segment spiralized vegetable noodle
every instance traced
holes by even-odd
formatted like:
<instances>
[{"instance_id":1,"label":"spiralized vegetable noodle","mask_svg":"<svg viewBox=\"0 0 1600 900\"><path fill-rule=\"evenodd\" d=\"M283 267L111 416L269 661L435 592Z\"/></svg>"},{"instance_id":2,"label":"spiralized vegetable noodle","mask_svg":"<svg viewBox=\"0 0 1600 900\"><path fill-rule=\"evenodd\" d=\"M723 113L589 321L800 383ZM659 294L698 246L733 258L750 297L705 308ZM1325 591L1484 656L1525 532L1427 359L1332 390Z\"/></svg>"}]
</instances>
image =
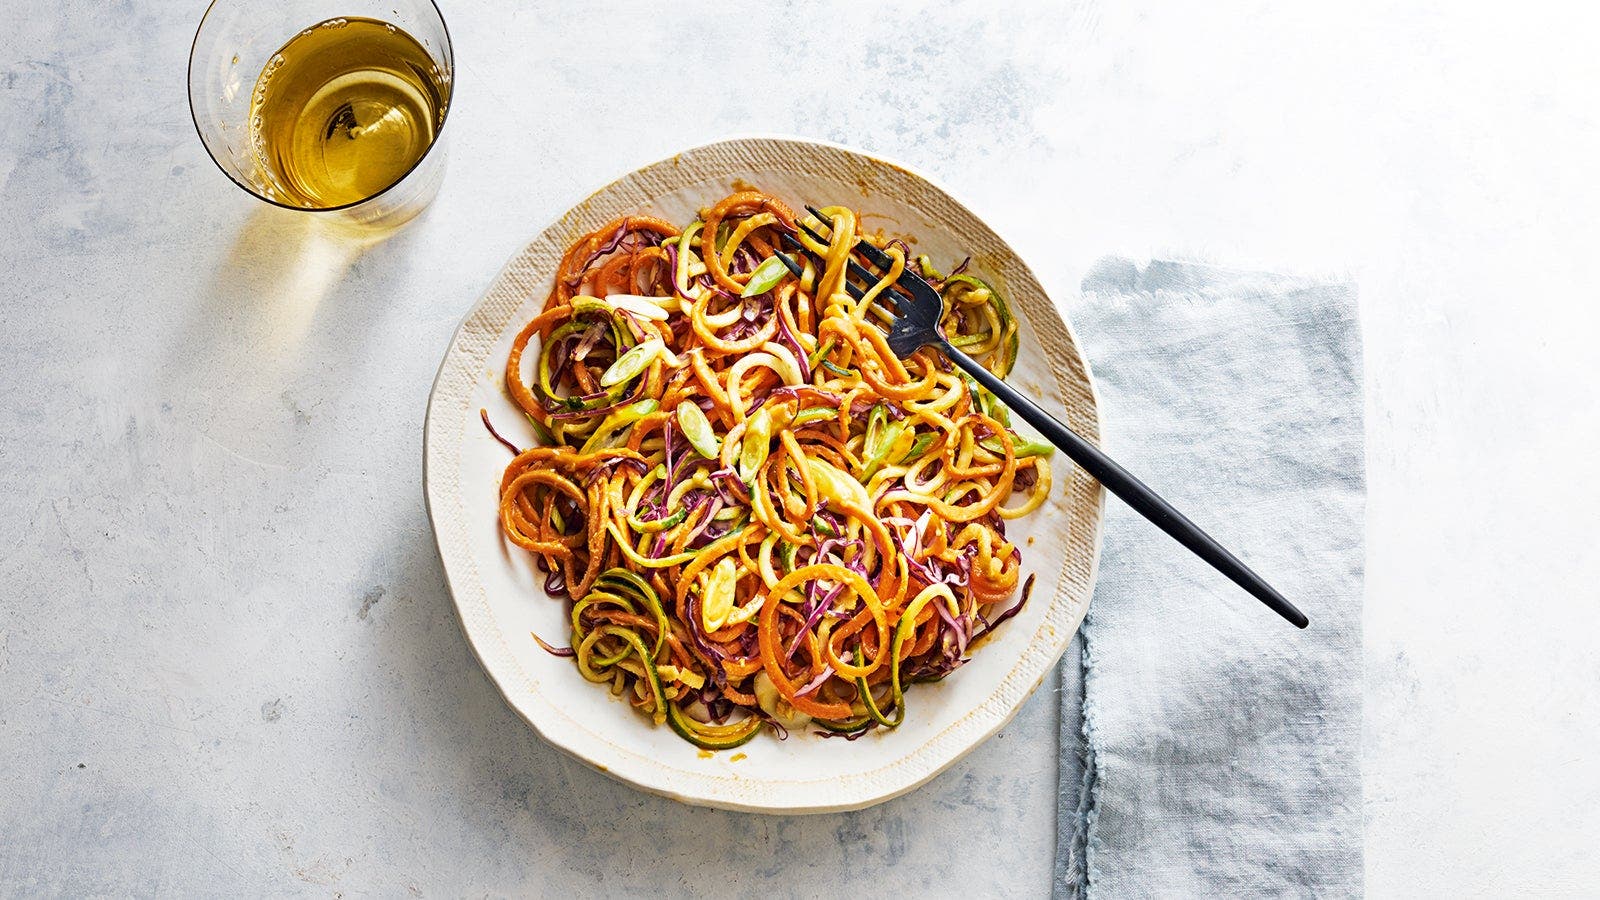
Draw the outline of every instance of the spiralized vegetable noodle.
<instances>
[{"instance_id":1,"label":"spiralized vegetable noodle","mask_svg":"<svg viewBox=\"0 0 1600 900\"><path fill-rule=\"evenodd\" d=\"M1005 536L1005 522L1037 510L1052 487L1047 447L1013 433L1004 409L932 348L898 360L884 339L892 281L910 264L939 289L947 304L943 326L950 339L1003 378L1016 359L1017 325L994 288L961 270L942 276L925 257L909 261L904 243L869 237L893 259L891 270L858 301L846 291L846 262L862 234L855 212L837 206L806 222L829 242L808 237L787 205L758 191L724 197L683 228L649 216L625 216L579 239L564 254L543 309L515 338L505 369L509 394L533 424L540 445L516 453L501 479L499 515L506 538L533 555L549 593L569 603L570 647L541 646L573 658L580 672L704 749L736 747L768 725L780 735L803 726L850 738L904 721L908 686L948 675L975 651L977 639L1022 608L1032 581L1020 588L1021 550ZM775 259L781 231L796 235L816 257L797 279Z\"/></svg>"}]
</instances>

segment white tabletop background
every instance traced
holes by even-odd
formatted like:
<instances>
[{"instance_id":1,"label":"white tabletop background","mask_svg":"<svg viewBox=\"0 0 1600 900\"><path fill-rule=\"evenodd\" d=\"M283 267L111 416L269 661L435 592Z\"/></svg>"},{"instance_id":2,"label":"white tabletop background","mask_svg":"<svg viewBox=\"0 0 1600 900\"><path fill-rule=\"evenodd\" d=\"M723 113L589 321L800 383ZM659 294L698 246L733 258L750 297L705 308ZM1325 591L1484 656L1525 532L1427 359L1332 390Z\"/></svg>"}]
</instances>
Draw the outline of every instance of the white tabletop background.
<instances>
[{"instance_id":1,"label":"white tabletop background","mask_svg":"<svg viewBox=\"0 0 1600 900\"><path fill-rule=\"evenodd\" d=\"M1179 255L1239 266L1354 275L1360 283L1367 379L1369 505L1364 744L1366 882L1371 894L1579 893L1600 883L1600 541L1596 330L1600 325L1600 24L1589 4L1079 2L1051 9L1019 3L811 4L802 16L758 5L629 3L588 11L506 0L446 3L459 63L444 190L425 216L385 243L357 251L245 196L215 169L192 132L183 84L187 51L203 2L0 2L0 589L0 892L415 894L662 891L811 893L850 885L1034 896L1047 888L1053 838L1055 704L1042 692L1003 734L915 795L859 814L784 820L691 810L619 786L548 749L503 706L459 635L425 518L420 482L422 416L431 376L458 320L513 251L571 204L630 168L731 133L780 132L844 142L901 159L941 179L1011 239L1070 313L1081 273L1101 255Z\"/></svg>"}]
</instances>

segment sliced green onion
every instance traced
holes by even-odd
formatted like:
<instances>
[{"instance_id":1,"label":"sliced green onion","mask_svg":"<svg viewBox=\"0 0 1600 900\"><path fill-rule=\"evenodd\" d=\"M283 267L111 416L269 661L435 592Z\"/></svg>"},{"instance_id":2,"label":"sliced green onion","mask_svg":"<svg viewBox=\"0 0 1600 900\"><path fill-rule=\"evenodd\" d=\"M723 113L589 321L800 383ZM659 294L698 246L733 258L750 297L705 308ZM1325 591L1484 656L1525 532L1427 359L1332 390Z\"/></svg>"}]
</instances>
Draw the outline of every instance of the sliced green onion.
<instances>
[{"instance_id":1,"label":"sliced green onion","mask_svg":"<svg viewBox=\"0 0 1600 900\"><path fill-rule=\"evenodd\" d=\"M886 406L880 403L874 405L869 415L864 442L862 480L870 479L886 460L888 454L905 429L905 424L899 421L893 422L888 421Z\"/></svg>"},{"instance_id":2,"label":"sliced green onion","mask_svg":"<svg viewBox=\"0 0 1600 900\"><path fill-rule=\"evenodd\" d=\"M838 414L837 410L824 407L812 407L801 411L794 416L790 424L792 428L797 428L817 422L835 420Z\"/></svg>"},{"instance_id":3,"label":"sliced green onion","mask_svg":"<svg viewBox=\"0 0 1600 900\"><path fill-rule=\"evenodd\" d=\"M911 445L907 453L901 457L900 462L904 463L922 456L940 437L935 433L924 433L917 436Z\"/></svg>"},{"instance_id":4,"label":"sliced green onion","mask_svg":"<svg viewBox=\"0 0 1600 900\"><path fill-rule=\"evenodd\" d=\"M775 256L767 259L754 270L741 293L741 297L746 298L764 293L776 286L789 271L780 258Z\"/></svg>"},{"instance_id":5,"label":"sliced green onion","mask_svg":"<svg viewBox=\"0 0 1600 900\"><path fill-rule=\"evenodd\" d=\"M734 610L734 596L737 580L737 566L732 556L724 556L716 564L707 576L701 597L700 608L702 623L707 634L725 626Z\"/></svg>"},{"instance_id":6,"label":"sliced green onion","mask_svg":"<svg viewBox=\"0 0 1600 900\"><path fill-rule=\"evenodd\" d=\"M977 404L980 412L992 419L1009 428L1010 424L1010 412L1008 407L1001 403L986 389L965 373L961 374Z\"/></svg>"},{"instance_id":7,"label":"sliced green onion","mask_svg":"<svg viewBox=\"0 0 1600 900\"><path fill-rule=\"evenodd\" d=\"M1023 436L1018 436L1014 443L1014 455L1018 458L1023 458L1039 456L1052 456L1056 449L1054 445L1046 442L1033 440Z\"/></svg>"},{"instance_id":8,"label":"sliced green onion","mask_svg":"<svg viewBox=\"0 0 1600 900\"><path fill-rule=\"evenodd\" d=\"M753 479L769 455L772 427L772 415L764 406L746 421L740 452L738 468L741 479L748 483Z\"/></svg>"},{"instance_id":9,"label":"sliced green onion","mask_svg":"<svg viewBox=\"0 0 1600 900\"><path fill-rule=\"evenodd\" d=\"M1012 430L1013 456L1018 459L1040 456L1051 456L1055 451L1055 445L1021 435ZM991 436L979 441L979 445L997 454L1003 454L1003 446L995 437Z\"/></svg>"},{"instance_id":10,"label":"sliced green onion","mask_svg":"<svg viewBox=\"0 0 1600 900\"><path fill-rule=\"evenodd\" d=\"M600 386L609 388L630 381L643 372L665 347L659 339L652 338L634 347L615 360L602 375L599 381Z\"/></svg>"},{"instance_id":11,"label":"sliced green onion","mask_svg":"<svg viewBox=\"0 0 1600 900\"><path fill-rule=\"evenodd\" d=\"M656 302L658 298L629 294L612 294L603 298L607 303L617 309L622 310L645 319L655 321L666 321L669 317L669 313ZM660 298L659 299L670 300L673 298Z\"/></svg>"},{"instance_id":12,"label":"sliced green onion","mask_svg":"<svg viewBox=\"0 0 1600 900\"><path fill-rule=\"evenodd\" d=\"M609 414L595 430L579 451L585 454L607 447L618 431L630 426L646 416L656 411L659 405L654 398L646 398L618 409Z\"/></svg>"},{"instance_id":13,"label":"sliced green onion","mask_svg":"<svg viewBox=\"0 0 1600 900\"><path fill-rule=\"evenodd\" d=\"M680 427L696 452L706 459L716 458L720 452L720 443L703 411L692 402L687 400L680 403L676 411L677 419Z\"/></svg>"},{"instance_id":14,"label":"sliced green onion","mask_svg":"<svg viewBox=\"0 0 1600 900\"><path fill-rule=\"evenodd\" d=\"M865 441L868 453L871 453L876 444L881 438L881 433L887 418L887 411L884 403L878 403L873 405L869 411L865 434Z\"/></svg>"}]
</instances>

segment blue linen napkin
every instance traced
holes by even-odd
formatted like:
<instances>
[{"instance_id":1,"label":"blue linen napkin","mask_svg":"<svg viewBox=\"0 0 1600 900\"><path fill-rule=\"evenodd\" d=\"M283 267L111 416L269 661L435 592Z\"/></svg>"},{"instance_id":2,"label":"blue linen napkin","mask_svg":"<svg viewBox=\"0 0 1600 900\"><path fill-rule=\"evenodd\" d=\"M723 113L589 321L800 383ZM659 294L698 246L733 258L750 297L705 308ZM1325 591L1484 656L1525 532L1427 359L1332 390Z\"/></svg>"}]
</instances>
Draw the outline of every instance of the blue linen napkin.
<instances>
[{"instance_id":1,"label":"blue linen napkin","mask_svg":"<svg viewBox=\"0 0 1600 900\"><path fill-rule=\"evenodd\" d=\"M1128 897L1274 896L1352 896L1362 892L1360 740L1362 645L1364 462L1360 341L1354 285L1159 261L1142 268L1124 260L1106 260L1087 275L1070 317L1099 382L1106 449L1307 612L1312 625L1296 630L1113 498L1109 502L1097 589L1076 648L1063 663L1061 772L1056 871L1057 896Z\"/></svg>"}]
</instances>

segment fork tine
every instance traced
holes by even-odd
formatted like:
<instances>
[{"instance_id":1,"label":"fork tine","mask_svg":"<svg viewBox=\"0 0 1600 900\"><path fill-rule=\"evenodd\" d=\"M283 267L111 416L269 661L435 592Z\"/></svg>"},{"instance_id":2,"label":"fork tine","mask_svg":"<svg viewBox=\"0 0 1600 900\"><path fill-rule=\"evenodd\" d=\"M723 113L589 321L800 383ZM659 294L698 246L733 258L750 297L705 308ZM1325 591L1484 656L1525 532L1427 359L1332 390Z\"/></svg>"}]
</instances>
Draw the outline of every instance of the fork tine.
<instances>
[{"instance_id":1,"label":"fork tine","mask_svg":"<svg viewBox=\"0 0 1600 900\"><path fill-rule=\"evenodd\" d=\"M781 263L797 278L803 277L803 267L793 258L787 254L779 252L774 255L780 259Z\"/></svg>"},{"instance_id":2,"label":"fork tine","mask_svg":"<svg viewBox=\"0 0 1600 900\"><path fill-rule=\"evenodd\" d=\"M797 222L800 228L804 230L807 234L820 243L825 245L830 242L830 238L823 235L802 222Z\"/></svg>"},{"instance_id":3,"label":"fork tine","mask_svg":"<svg viewBox=\"0 0 1600 900\"><path fill-rule=\"evenodd\" d=\"M911 300L891 285L886 287L884 291L879 294L879 300L886 299L892 300L896 305L896 309L906 309ZM852 262L848 265L850 273L865 282L868 288L877 284L881 277ZM885 309L884 311L894 315L892 311ZM861 299L858 294L857 299Z\"/></svg>"},{"instance_id":4,"label":"fork tine","mask_svg":"<svg viewBox=\"0 0 1600 900\"><path fill-rule=\"evenodd\" d=\"M875 284L880 280L881 276L860 265L853 258L847 260L849 273L864 281L868 287ZM786 232L782 232L781 236L783 240L802 252L811 253L808 249L794 237ZM807 232L822 243L827 243L829 239L818 236L812 229L806 228ZM908 302L901 297L900 293L892 290L887 291L898 302ZM861 294L856 294L858 300Z\"/></svg>"},{"instance_id":5,"label":"fork tine","mask_svg":"<svg viewBox=\"0 0 1600 900\"><path fill-rule=\"evenodd\" d=\"M780 232L780 239L797 251L811 255L810 251L796 238L786 232ZM853 298L859 300L864 296L864 291L845 279L844 286ZM784 265L799 278L801 271L786 254L777 254L785 260ZM826 242L826 238L819 238L822 242Z\"/></svg>"},{"instance_id":6,"label":"fork tine","mask_svg":"<svg viewBox=\"0 0 1600 900\"><path fill-rule=\"evenodd\" d=\"M892 261L863 240L858 243L855 249L866 254L870 248L869 258L876 265L886 268L890 265ZM822 235L814 229L802 222L797 222L800 228L815 240L825 245L830 243L830 238ZM866 278L876 278L857 264L852 259L850 264L859 276ZM875 254L883 260L879 261L872 254Z\"/></svg>"},{"instance_id":7,"label":"fork tine","mask_svg":"<svg viewBox=\"0 0 1600 900\"><path fill-rule=\"evenodd\" d=\"M875 306L891 319L899 319L913 301L890 285L881 293ZM877 284L881 277L851 260L848 264L848 273L865 283L865 287L859 286L846 277L843 283L846 290L854 299L859 300L865 296L866 290ZM792 235L782 232L779 239L799 251L812 255L808 249ZM785 254L776 254L796 277L801 277L801 270L796 262ZM891 310L881 303L885 299L895 302L895 310Z\"/></svg>"},{"instance_id":8,"label":"fork tine","mask_svg":"<svg viewBox=\"0 0 1600 900\"><path fill-rule=\"evenodd\" d=\"M886 270L892 263L892 258L866 240L858 240L855 250L861 253L874 265ZM832 220L815 207L808 204L804 207L814 216L821 221L830 225L830 230ZM817 236L813 230L813 236Z\"/></svg>"},{"instance_id":9,"label":"fork tine","mask_svg":"<svg viewBox=\"0 0 1600 900\"><path fill-rule=\"evenodd\" d=\"M810 252L807 247L795 237L787 232L780 232L780 240L792 249L810 256Z\"/></svg>"},{"instance_id":10,"label":"fork tine","mask_svg":"<svg viewBox=\"0 0 1600 900\"><path fill-rule=\"evenodd\" d=\"M890 285L877 295L874 301L874 307L890 318L897 320L903 317L912 300ZM852 262L848 272L865 283L865 288L859 288L846 277L845 284L855 298L859 300L867 290L874 286L880 281L881 277ZM885 300L894 302L895 306L892 310L884 304Z\"/></svg>"},{"instance_id":11,"label":"fork tine","mask_svg":"<svg viewBox=\"0 0 1600 900\"><path fill-rule=\"evenodd\" d=\"M881 275L873 272L857 263L853 259L847 259L848 272L865 282L869 287L875 284L882 279ZM888 293L898 293L891 290Z\"/></svg>"}]
</instances>

